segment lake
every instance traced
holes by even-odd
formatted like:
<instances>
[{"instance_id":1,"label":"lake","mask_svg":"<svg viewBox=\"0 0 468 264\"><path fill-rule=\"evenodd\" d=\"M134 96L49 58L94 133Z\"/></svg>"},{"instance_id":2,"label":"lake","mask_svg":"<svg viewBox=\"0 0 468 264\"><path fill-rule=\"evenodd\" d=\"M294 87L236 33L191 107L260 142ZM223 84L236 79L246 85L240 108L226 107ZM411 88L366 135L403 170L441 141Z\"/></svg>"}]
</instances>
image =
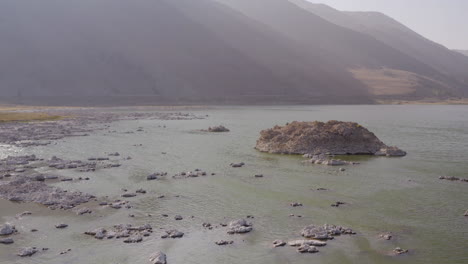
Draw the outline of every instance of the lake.
<instances>
[{"instance_id":1,"label":"lake","mask_svg":"<svg viewBox=\"0 0 468 264\"><path fill-rule=\"evenodd\" d=\"M101 156L119 151L122 167L86 173L69 170L59 173L73 178L90 177L89 181L60 182L56 185L68 190L78 190L111 200L121 199L122 187L132 192L141 187L149 193L128 199L134 208L116 210L91 204L94 214L79 216L70 211L49 210L43 206L0 201L0 224L11 221L19 231L13 245L0 245L0 264L14 263L81 264L86 263L113 264L148 263L149 255L160 250L167 254L169 264L236 263L274 264L301 263L379 263L468 263L468 217L462 216L468 208L468 183L438 180L443 175L468 178L468 106L373 105L369 106L252 106L216 107L187 111L202 116L208 115L206 119L178 121L144 120L128 120L111 123L108 130L95 132L86 137L69 137L47 146L20 148L1 146L0 156L34 154L42 158L58 157L85 160L92 156ZM376 134L386 145L395 145L409 153L403 158L352 156L343 159L358 161L360 165L346 166L343 172L339 168L304 163L301 156L274 155L257 152L254 147L260 131L278 125L293 121L336 120L357 122ZM301 228L311 224L321 225L327 223L352 228L357 234L353 236L338 236L315 254L299 254L294 247L272 248L272 241L300 239ZM120 240L98 240L83 234L86 230L126 223L152 225L155 233L136 244L125 244ZM217 225L252 214L253 232L241 235L227 235L224 226L209 231L201 226L205 222ZM28 246L51 248L27 259L16 256L18 248ZM186 179L172 179L173 174L198 168L208 172L208 176ZM186 234L182 239L160 239L166 229L178 229ZM230 133L206 133L198 130L221 124L229 128ZM169 172L162 180L147 181L145 176L158 171ZM410 253L398 256L388 256L395 247L408 248ZM394 238L388 241L378 238L382 232L392 232ZM233 245L217 246L214 242L222 239L235 241ZM14 216L26 210L34 213L18 221ZM243 168L233 168L228 165L234 162L246 162ZM53 226L59 223L68 223L68 229L58 230ZM137 110L112 108L100 111L116 112ZM329 206L338 200L347 203L337 208ZM303 207L290 207L290 202L301 202ZM128 130L135 131L141 126L144 132L125 134ZM174 215L182 215L184 219L175 222ZM70 252L62 256L58 253L70 248ZM263 174L264 178L255 178L254 174ZM132 160L121 160L129 155ZM33 228L40 230L31 234ZM329 189L320 192L317 188Z\"/></svg>"}]
</instances>

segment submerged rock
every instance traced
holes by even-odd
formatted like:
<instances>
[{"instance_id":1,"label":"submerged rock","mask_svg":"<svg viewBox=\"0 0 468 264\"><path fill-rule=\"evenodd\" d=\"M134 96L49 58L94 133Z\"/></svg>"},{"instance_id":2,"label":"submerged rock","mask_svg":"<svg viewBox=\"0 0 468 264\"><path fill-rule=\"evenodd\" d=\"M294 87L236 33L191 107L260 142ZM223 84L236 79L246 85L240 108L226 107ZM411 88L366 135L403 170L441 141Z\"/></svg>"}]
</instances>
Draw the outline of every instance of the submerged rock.
<instances>
[{"instance_id":1,"label":"submerged rock","mask_svg":"<svg viewBox=\"0 0 468 264\"><path fill-rule=\"evenodd\" d=\"M273 247L282 247L286 245L286 242L281 240L276 240L274 241L273 242Z\"/></svg>"},{"instance_id":2,"label":"submerged rock","mask_svg":"<svg viewBox=\"0 0 468 264\"><path fill-rule=\"evenodd\" d=\"M404 152L394 147L389 147L382 142L370 131L356 123L350 122L333 121L323 122L298 122L296 121L284 126L277 126L260 132L261 136L257 141L256 149L263 152L282 154L313 154L311 155L326 154L342 155L349 154L363 154L372 155L376 154L395 155L401 156Z\"/></svg>"},{"instance_id":3,"label":"submerged rock","mask_svg":"<svg viewBox=\"0 0 468 264\"><path fill-rule=\"evenodd\" d=\"M150 263L153 264L167 264L167 260L166 254L165 254L161 252L155 252L149 259Z\"/></svg>"}]
</instances>

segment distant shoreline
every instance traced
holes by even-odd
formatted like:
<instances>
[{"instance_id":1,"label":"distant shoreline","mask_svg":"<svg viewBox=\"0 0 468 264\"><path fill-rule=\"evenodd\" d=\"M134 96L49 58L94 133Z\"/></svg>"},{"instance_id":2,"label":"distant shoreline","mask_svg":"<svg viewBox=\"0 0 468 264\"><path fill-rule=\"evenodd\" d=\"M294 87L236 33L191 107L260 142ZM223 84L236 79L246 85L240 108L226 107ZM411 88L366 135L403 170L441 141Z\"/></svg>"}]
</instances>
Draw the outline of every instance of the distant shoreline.
<instances>
[{"instance_id":1,"label":"distant shoreline","mask_svg":"<svg viewBox=\"0 0 468 264\"><path fill-rule=\"evenodd\" d=\"M422 99L376 99L371 102L365 102L361 103L353 102L328 102L330 103L316 102L278 101L267 102L269 101L251 102L253 101L243 102L235 100L231 101L224 101L188 102L164 102L157 101L153 102L141 102L141 104L133 102L129 103L122 102L118 102L114 104L105 103L85 104L82 105L78 103L70 104L65 103L62 105L53 105L39 101L35 103L31 101L19 103L15 102L9 103L4 101L0 103L0 112L17 111L32 111L69 109L118 108L139 108L143 110L148 108L165 111L175 111L190 110L205 109L213 107L226 106L287 106L295 105L299 106L314 105L468 105L468 98L449 98L445 99L435 98L426 98Z\"/></svg>"}]
</instances>

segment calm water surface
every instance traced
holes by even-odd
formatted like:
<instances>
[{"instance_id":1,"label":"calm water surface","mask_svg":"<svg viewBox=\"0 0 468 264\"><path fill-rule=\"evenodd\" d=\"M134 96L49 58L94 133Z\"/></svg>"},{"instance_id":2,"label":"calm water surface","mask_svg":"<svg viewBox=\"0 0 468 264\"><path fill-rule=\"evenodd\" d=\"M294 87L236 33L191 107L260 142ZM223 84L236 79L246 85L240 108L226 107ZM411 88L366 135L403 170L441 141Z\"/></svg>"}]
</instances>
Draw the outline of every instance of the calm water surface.
<instances>
[{"instance_id":1,"label":"calm water surface","mask_svg":"<svg viewBox=\"0 0 468 264\"><path fill-rule=\"evenodd\" d=\"M44 158L56 156L68 159L83 159L119 151L123 157L132 156L132 160L122 161L123 167L86 174L71 171L61 172L70 177L91 177L90 181L58 183L63 188L87 192L100 197L107 196L111 199L119 199L123 188L133 191L140 187L146 189L148 194L129 199L135 208L117 210L96 207L92 215L76 216L73 212L53 211L31 204L15 204L0 200L0 223L8 221L14 223L20 231L12 245L0 245L0 263L45 263L49 264L118 263L122 264L147 263L151 253L160 250L166 253L170 264L233 263L277 264L292 263L380 263L468 263L468 218L462 215L468 208L468 183L442 181L437 178L441 175L468 177L468 106L398 106L357 106L231 107L192 111L200 115L210 115L204 120L176 121L143 120L114 122L110 127L118 133L99 131L87 137L67 138L49 146L18 149L1 146L0 156L34 154ZM403 158L367 157L351 157L360 161L360 165L347 167L344 173L335 168L301 163L302 157L258 153L254 148L260 130L295 120L301 121L328 120L357 121L373 132L388 145L396 145L410 153ZM301 229L308 224L339 224L354 229L359 235L338 237L316 254L300 254L290 247L272 249L271 242L276 239L299 239ZM151 224L156 232L142 243L128 245L119 240L96 240L82 234L87 230L122 223ZM225 229L203 230L202 222L216 224L243 217L253 215L254 232L244 235L227 235ZM198 168L217 175L188 179L171 179L172 174ZM17 249L24 246L49 247L49 251L27 258L15 257ZM164 232L160 229L176 228L186 233L182 239L164 240L159 238ZM231 129L231 133L211 134L196 131L219 123ZM147 182L145 176L156 171L166 171L170 174L165 180ZM409 249L410 254L393 258L387 254L397 246ZM394 232L394 240L382 241L377 236L384 231ZM31 210L34 214L19 221L14 219L14 215L26 210ZM236 241L232 246L219 247L213 243L221 239ZM122 133L142 126L145 131L134 135ZM243 161L247 165L242 168L230 168L229 163ZM55 230L54 225L61 222L69 224L69 229ZM348 204L338 208L329 206L335 201L343 201ZM301 202L305 206L294 208L289 206L289 202ZM174 214L185 216L183 221L173 221ZM64 256L58 253L69 248L73 250ZM254 174L263 174L264 178L253 178ZM40 230L35 233L28 232L33 227ZM320 186L330 191L316 191ZM165 195L165 199L156 199L160 195ZM290 214L303 215L290 218ZM160 214L170 214L168 219Z\"/></svg>"}]
</instances>

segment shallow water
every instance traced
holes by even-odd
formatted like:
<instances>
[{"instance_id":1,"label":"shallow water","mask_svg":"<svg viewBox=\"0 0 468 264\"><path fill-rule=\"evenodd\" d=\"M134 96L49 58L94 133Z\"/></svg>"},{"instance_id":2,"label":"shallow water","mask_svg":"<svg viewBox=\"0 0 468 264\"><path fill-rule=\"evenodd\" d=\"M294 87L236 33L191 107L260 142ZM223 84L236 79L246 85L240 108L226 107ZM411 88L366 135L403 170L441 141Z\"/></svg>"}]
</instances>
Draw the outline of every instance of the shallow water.
<instances>
[{"instance_id":1,"label":"shallow water","mask_svg":"<svg viewBox=\"0 0 468 264\"><path fill-rule=\"evenodd\" d=\"M7 221L14 223L21 234L14 235L15 243L11 245L0 245L0 263L49 263L121 263L146 263L153 252L160 250L167 254L169 263L254 263L259 264L312 263L468 263L468 218L462 215L468 207L468 183L444 181L437 179L441 175L468 177L468 106L417 106L403 105L398 106L324 106L224 107L190 112L209 116L203 120L175 121L143 120L114 122L110 127L118 133L99 131L87 137L66 138L50 146L19 149L1 146L0 155L14 155L35 154L42 158L59 157L69 159L86 159L92 156L104 156L106 152L120 152L121 158L130 156L134 159L121 162L123 167L88 173L65 171L59 173L73 177L91 177L90 181L57 183L64 189L85 191L100 197L107 196L111 199L119 199L123 188L133 191L141 187L149 192L130 199L134 208L117 210L95 207L92 215L76 216L73 212L53 211L34 204L16 204L0 200L0 223ZM306 121L332 119L358 122L373 132L388 145L396 145L410 154L403 158L367 157L363 156L348 158L361 161L360 165L346 167L346 171L340 173L337 168L301 163L302 157L259 153L253 149L260 130L295 120ZM325 223L347 226L356 231L358 235L337 237L316 254L300 254L290 247L272 249L271 242L276 239L300 239L300 231L305 225ZM97 240L82 234L87 230L122 223L151 224L155 232L139 244L125 244L120 240ZM206 230L201 226L204 221L216 224L243 217L253 215L254 232L243 235L227 235L225 228ZM171 179L172 174L198 168L217 175L188 179ZM26 246L49 247L49 251L39 253L30 258L15 257L18 248ZM176 228L186 233L182 239L166 240L159 238L164 232L158 228ZM230 133L211 134L196 131L219 123L231 129ZM146 175L157 171L167 171L170 175L159 181L146 181ZM396 257L387 256L397 246L409 249L409 254ZM386 230L394 233L394 239L390 241L379 240L378 235ZM233 245L221 247L213 243L221 239L236 241ZM34 214L17 221L13 215L27 210ZM247 164L242 168L230 168L229 163L242 161ZM56 230L53 225L64 222L70 225L66 230ZM144 132L129 134L122 133L143 126ZM329 206L335 201L345 201L346 205L336 208ZM291 208L289 202L302 202L304 207ZM177 213L185 219L177 222L172 218ZM58 253L69 248L73 250L63 256ZM265 178L253 178L254 174L263 174ZM28 232L33 227L40 230L35 233ZM330 191L316 191L320 186ZM288 216L291 214L302 215L302 218ZM166 195L164 199L156 199L160 195ZM135 214L134 218L127 217L129 213ZM168 219L160 214L170 214Z\"/></svg>"}]
</instances>

